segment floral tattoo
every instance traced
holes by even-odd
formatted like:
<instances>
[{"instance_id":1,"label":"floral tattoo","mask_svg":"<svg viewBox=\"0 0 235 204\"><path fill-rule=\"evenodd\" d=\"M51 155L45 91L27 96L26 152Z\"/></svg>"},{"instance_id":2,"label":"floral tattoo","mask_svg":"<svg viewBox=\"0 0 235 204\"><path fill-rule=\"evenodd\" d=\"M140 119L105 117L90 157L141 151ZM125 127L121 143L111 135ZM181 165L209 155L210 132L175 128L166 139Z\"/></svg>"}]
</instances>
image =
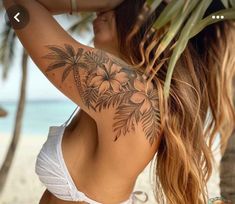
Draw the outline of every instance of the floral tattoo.
<instances>
[{"instance_id":1,"label":"floral tattoo","mask_svg":"<svg viewBox=\"0 0 235 204\"><path fill-rule=\"evenodd\" d=\"M72 71L76 86L83 103L90 109L97 111L111 107L111 106L116 108L114 119L113 129L116 134L114 141L116 141L121 135L125 135L130 129L135 130L135 123L142 123L146 137L151 145L159 134L160 126L160 116L158 104L158 93L152 82L147 84L145 79L143 79L142 74L139 70L131 68L124 62L116 58L111 55L107 55L104 51L98 50L86 51L82 48L75 49L72 45L64 44L64 47L52 45L46 47L51 51L42 58L44 58L52 61L47 68L46 73L58 69L63 68L62 83L66 80L67 77Z\"/></svg>"}]
</instances>

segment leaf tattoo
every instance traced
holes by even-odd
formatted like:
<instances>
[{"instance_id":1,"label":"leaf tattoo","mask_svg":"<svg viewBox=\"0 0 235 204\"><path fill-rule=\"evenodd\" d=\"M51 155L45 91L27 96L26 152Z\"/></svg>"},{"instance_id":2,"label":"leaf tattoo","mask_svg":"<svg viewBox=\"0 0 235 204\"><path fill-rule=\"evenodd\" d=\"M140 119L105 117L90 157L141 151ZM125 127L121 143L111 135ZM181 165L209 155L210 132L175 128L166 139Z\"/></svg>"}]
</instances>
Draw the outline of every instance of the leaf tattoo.
<instances>
[{"instance_id":1,"label":"leaf tattoo","mask_svg":"<svg viewBox=\"0 0 235 204\"><path fill-rule=\"evenodd\" d=\"M142 123L143 129L151 146L159 134L160 126L160 113L158 107L158 93L156 89L154 89L152 82L148 83L142 76L139 70L134 69L121 60L101 50L90 50L86 51L82 48L75 49L74 47L68 44L64 44L63 46L50 45L46 47L51 51L46 55L43 58L51 61L46 70L48 72L63 68L64 69L61 81L64 82L71 72L72 74L78 91L83 103L89 108L97 112L112 107L116 107L114 119L113 129L115 133L115 142L121 135L125 135L131 131L135 131L135 125L138 123Z\"/></svg>"}]
</instances>

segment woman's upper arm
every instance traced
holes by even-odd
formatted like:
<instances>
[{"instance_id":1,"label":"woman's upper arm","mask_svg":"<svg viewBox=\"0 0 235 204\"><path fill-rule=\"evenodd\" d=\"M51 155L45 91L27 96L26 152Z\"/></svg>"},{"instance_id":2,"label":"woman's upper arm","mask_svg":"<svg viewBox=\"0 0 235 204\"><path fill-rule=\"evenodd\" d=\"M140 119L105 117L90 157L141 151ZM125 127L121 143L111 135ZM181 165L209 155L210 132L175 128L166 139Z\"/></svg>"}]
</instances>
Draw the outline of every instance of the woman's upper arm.
<instances>
[{"instance_id":1,"label":"woman's upper arm","mask_svg":"<svg viewBox=\"0 0 235 204\"><path fill-rule=\"evenodd\" d=\"M52 83L56 87L64 94L83 109L91 115L94 116L93 112L89 111L88 107L82 102L81 91L81 84L79 84L79 74L84 74L82 69L88 69L88 64L82 66L81 63L86 53L95 51L91 48L81 44L72 38L57 22L46 8L36 1L32 0L18 0L16 2L25 8L29 13L29 17L30 19L27 25L22 29L16 29L15 31L22 44L34 62L42 72ZM15 4L10 0L6 0L5 3L6 9Z\"/></svg>"},{"instance_id":2,"label":"woman's upper arm","mask_svg":"<svg viewBox=\"0 0 235 204\"><path fill-rule=\"evenodd\" d=\"M101 51L84 45L78 42L69 35L57 22L46 8L36 1L30 0L19 0L16 2L26 8L29 13L30 20L26 27L15 31L19 39L34 62L46 77L51 81L53 85L90 115L94 118L97 117L97 111L95 111L95 104L91 103L98 96L94 94L94 89L100 87L101 77L99 81L94 82L93 78L100 73L100 69L105 67L109 62L107 53ZM14 5L14 2L10 0L6 0L6 4L8 7ZM105 87L101 86L101 92Z\"/></svg>"}]
</instances>

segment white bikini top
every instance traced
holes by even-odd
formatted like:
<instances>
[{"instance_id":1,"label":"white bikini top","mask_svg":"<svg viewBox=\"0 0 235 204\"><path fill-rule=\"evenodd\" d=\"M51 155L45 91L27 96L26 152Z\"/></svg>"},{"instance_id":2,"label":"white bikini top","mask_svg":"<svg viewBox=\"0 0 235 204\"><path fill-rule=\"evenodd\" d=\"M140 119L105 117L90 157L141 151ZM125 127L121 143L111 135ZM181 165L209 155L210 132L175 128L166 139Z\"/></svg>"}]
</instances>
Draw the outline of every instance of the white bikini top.
<instances>
[{"instance_id":1,"label":"white bikini top","mask_svg":"<svg viewBox=\"0 0 235 204\"><path fill-rule=\"evenodd\" d=\"M67 168L63 157L61 145L62 140L65 128L66 128L69 122L73 117L79 109L79 105L66 122L60 126L50 126L49 131L48 137L46 141L43 145L37 157L35 171L38 176L40 181L44 184L48 191L50 191L53 195L62 200L71 201L75 201L86 202L90 204L102 204L90 198L85 194L77 189L77 188ZM148 196L145 192L139 191L135 191L131 193L131 194L129 199L120 204L133 204L134 201L137 200L144 203L148 200ZM145 199L143 200L137 197L136 195L141 195L141 194L145 196Z\"/></svg>"}]
</instances>

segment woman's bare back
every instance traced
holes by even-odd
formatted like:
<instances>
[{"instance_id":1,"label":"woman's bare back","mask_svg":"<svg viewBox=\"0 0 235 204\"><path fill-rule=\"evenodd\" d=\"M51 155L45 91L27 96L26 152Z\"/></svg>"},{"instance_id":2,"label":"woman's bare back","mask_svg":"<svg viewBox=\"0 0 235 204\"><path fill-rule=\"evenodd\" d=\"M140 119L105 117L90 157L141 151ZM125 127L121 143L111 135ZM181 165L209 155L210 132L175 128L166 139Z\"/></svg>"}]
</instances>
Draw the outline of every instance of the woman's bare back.
<instances>
[{"instance_id":1,"label":"woman's bare back","mask_svg":"<svg viewBox=\"0 0 235 204\"><path fill-rule=\"evenodd\" d=\"M96 169L98 168L98 164L103 162L97 161L95 156L98 143L98 135L96 122L85 112L81 108L69 125L66 127L63 138L62 143L62 147L63 157L70 174L78 190L86 194L92 199L96 200L97 193L97 189L108 189L106 183L109 186L113 185L115 187L120 186L121 191L116 189L115 194L119 197L126 196L126 201L129 195L132 191L134 186L135 180L127 180L125 184L122 182L123 186L121 186L121 183L118 178L116 180L115 175L111 176L112 172L101 175L96 174ZM46 190L42 196L39 204L60 204L75 203L70 201L64 201L57 198L47 190ZM95 184L95 180L98 176L103 178L98 179L99 181L102 180L104 185L102 187L102 183ZM93 189L92 195L88 193ZM83 204L84 202L74 202ZM95 186L92 189L91 186ZM104 190L104 194L106 190Z\"/></svg>"}]
</instances>

